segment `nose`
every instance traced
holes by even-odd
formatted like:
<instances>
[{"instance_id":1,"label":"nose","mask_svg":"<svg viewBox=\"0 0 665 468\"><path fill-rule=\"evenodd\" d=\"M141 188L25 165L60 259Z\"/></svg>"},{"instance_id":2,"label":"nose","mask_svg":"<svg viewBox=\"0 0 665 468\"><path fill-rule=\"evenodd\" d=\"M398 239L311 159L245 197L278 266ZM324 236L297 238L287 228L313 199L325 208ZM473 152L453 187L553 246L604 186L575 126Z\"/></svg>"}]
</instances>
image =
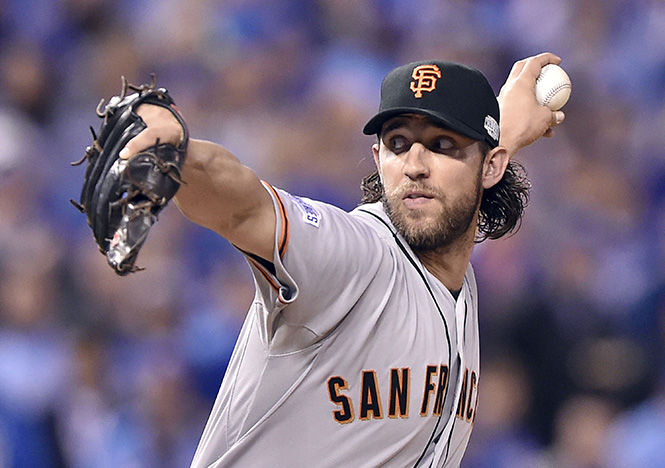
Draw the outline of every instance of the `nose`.
<instances>
[{"instance_id":1,"label":"nose","mask_svg":"<svg viewBox=\"0 0 665 468\"><path fill-rule=\"evenodd\" d=\"M429 167L426 160L427 154L426 148L420 142L416 142L411 145L404 159L403 173L412 180L429 177L430 173Z\"/></svg>"}]
</instances>

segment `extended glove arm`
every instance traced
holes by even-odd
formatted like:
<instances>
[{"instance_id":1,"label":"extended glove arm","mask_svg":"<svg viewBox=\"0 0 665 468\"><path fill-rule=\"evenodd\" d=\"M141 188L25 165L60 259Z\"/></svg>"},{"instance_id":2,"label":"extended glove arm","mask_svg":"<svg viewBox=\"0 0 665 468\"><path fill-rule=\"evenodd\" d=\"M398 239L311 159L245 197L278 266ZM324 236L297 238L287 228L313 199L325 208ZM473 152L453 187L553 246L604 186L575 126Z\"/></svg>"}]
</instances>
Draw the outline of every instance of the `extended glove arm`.
<instances>
[{"instance_id":1,"label":"extended glove arm","mask_svg":"<svg viewBox=\"0 0 665 468\"><path fill-rule=\"evenodd\" d=\"M270 197L253 171L244 165L229 151L223 147L208 141L190 139L182 173L183 184L175 196L176 204L184 215L192 221L216 232L241 249L272 261L276 217ZM154 143L155 139L176 144L179 140L181 133L181 126L171 113L157 106L143 105L136 110L147 126L144 130L126 144L125 149L119 154L124 158L128 158Z\"/></svg>"}]
</instances>

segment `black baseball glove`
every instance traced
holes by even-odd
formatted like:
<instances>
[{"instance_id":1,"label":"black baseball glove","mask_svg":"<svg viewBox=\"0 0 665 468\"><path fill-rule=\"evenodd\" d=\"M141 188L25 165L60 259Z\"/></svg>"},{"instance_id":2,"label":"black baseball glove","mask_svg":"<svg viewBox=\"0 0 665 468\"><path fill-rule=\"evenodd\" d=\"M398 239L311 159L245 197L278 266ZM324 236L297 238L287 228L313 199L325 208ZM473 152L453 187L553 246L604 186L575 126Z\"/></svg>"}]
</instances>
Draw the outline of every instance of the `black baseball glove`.
<instances>
[{"instance_id":1,"label":"black baseball glove","mask_svg":"<svg viewBox=\"0 0 665 468\"><path fill-rule=\"evenodd\" d=\"M71 164L78 165L88 161L79 202L71 201L86 217L100 250L107 258L108 263L119 276L140 270L134 263L151 227L157 220L158 214L177 191L182 181L180 173L185 157L188 140L188 131L185 123L174 106L174 102L164 88L156 88L156 81L153 74L151 84L136 86L129 84L122 76L122 90L119 96L115 96L105 105L103 98L97 108L97 115L103 120L97 136L91 126L93 144L86 148L83 159ZM154 145L128 160L119 158L119 153L132 138L146 128L146 124L136 112L136 108L143 103L158 105L170 110L183 127L183 139L178 146L157 140ZM128 95L129 90L134 92Z\"/></svg>"}]
</instances>

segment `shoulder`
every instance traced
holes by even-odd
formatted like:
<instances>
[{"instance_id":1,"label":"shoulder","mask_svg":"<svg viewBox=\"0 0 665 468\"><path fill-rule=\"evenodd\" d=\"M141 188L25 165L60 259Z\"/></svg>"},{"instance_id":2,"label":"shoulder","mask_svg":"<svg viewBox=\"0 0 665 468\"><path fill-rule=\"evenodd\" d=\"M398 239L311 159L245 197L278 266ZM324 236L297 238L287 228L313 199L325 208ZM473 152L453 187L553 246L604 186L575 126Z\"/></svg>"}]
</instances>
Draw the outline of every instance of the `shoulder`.
<instances>
[{"instance_id":1,"label":"shoulder","mask_svg":"<svg viewBox=\"0 0 665 468\"><path fill-rule=\"evenodd\" d=\"M349 212L329 203L294 194L264 182L266 189L271 195L278 218L277 229L283 231L280 237L285 239L289 246L294 247L299 251L309 252L314 251L322 253L324 246L331 256L338 256L339 261L353 262L382 251L389 251L393 233L384 223L382 216L387 219L380 206L370 207L363 205ZM294 250L283 248L284 252ZM347 255L339 256L342 251Z\"/></svg>"},{"instance_id":2,"label":"shoulder","mask_svg":"<svg viewBox=\"0 0 665 468\"><path fill-rule=\"evenodd\" d=\"M380 202L359 205L350 214L364 223L378 235L378 237L385 239L393 239L397 234L393 225Z\"/></svg>"}]
</instances>

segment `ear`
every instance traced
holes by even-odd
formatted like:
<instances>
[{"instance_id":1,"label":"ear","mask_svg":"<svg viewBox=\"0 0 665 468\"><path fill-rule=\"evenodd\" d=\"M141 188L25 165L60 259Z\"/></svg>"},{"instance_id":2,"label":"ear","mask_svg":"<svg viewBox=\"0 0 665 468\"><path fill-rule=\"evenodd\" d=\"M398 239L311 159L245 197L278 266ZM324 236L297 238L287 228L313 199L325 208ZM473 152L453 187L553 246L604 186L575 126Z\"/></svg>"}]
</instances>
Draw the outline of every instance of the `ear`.
<instances>
[{"instance_id":1,"label":"ear","mask_svg":"<svg viewBox=\"0 0 665 468\"><path fill-rule=\"evenodd\" d=\"M486 156L483 163L482 180L482 185L485 190L493 186L501 180L509 162L509 156L506 148L502 146L498 146L490 151Z\"/></svg>"}]
</instances>

